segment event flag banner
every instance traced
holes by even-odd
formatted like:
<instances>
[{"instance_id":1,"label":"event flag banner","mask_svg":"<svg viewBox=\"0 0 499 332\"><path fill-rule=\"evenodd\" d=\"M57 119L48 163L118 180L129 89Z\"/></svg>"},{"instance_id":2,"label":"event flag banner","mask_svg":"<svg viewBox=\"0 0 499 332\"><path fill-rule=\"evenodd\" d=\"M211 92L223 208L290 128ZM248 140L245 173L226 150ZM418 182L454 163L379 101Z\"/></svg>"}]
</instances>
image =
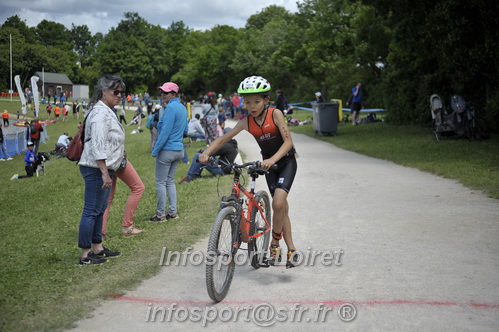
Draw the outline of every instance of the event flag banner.
<instances>
[{"instance_id":1,"label":"event flag banner","mask_svg":"<svg viewBox=\"0 0 499 332\"><path fill-rule=\"evenodd\" d=\"M25 118L26 116L26 100L21 86L20 79L20 75L16 75L14 79L16 84L16 86L18 91L22 106L22 113Z\"/></svg>"},{"instance_id":2,"label":"event flag banner","mask_svg":"<svg viewBox=\"0 0 499 332\"><path fill-rule=\"evenodd\" d=\"M37 83L39 79L40 78L36 76L32 76L31 79L31 85L32 89L33 97L35 108L35 117L38 117L39 109L39 98L38 87Z\"/></svg>"}]
</instances>

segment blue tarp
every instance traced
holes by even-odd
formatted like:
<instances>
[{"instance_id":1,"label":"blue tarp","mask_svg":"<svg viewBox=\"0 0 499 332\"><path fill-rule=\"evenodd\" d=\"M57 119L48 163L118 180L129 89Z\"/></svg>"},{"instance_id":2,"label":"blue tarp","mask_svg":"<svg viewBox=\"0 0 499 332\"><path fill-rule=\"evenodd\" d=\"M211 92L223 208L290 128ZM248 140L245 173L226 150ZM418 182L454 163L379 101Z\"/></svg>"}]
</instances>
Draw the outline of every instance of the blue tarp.
<instances>
[{"instance_id":1,"label":"blue tarp","mask_svg":"<svg viewBox=\"0 0 499 332\"><path fill-rule=\"evenodd\" d=\"M292 103L288 105L293 106L293 108L301 109L311 111L313 111L313 109L308 107L300 106L298 105L308 104L312 104L316 102L314 101L307 101L309 102ZM384 112L387 110L383 109L361 109L360 113L361 112L368 112L366 113L375 112ZM342 110L345 111L352 111L350 110L352 109L343 107Z\"/></svg>"}]
</instances>

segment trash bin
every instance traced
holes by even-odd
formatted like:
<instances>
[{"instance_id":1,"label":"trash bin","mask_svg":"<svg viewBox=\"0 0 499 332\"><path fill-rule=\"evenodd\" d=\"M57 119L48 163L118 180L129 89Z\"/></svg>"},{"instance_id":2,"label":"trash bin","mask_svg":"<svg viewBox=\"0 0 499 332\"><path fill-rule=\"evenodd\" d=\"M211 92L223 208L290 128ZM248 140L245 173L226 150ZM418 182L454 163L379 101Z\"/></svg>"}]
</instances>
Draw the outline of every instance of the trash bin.
<instances>
[{"instance_id":1,"label":"trash bin","mask_svg":"<svg viewBox=\"0 0 499 332\"><path fill-rule=\"evenodd\" d=\"M338 114L339 104L336 102L327 102L323 103L313 103L313 119L314 129L316 133L321 136L326 135L336 136L337 132L338 120Z\"/></svg>"}]
</instances>

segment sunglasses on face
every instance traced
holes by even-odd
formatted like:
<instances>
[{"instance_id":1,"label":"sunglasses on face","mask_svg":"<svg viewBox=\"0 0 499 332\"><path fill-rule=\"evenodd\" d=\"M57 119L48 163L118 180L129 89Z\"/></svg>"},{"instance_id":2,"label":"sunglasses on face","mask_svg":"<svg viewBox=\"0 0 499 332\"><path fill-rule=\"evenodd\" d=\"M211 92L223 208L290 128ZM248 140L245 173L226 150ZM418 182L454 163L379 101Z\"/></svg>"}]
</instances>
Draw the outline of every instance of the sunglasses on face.
<instances>
[{"instance_id":1,"label":"sunglasses on face","mask_svg":"<svg viewBox=\"0 0 499 332\"><path fill-rule=\"evenodd\" d=\"M165 94L164 95L168 94L173 93L173 91L165 92L166 91L161 91L161 94Z\"/></svg>"},{"instance_id":2,"label":"sunglasses on face","mask_svg":"<svg viewBox=\"0 0 499 332\"><path fill-rule=\"evenodd\" d=\"M120 93L122 97L125 96L125 91L119 90L114 90L113 93L115 96L118 96Z\"/></svg>"}]
</instances>

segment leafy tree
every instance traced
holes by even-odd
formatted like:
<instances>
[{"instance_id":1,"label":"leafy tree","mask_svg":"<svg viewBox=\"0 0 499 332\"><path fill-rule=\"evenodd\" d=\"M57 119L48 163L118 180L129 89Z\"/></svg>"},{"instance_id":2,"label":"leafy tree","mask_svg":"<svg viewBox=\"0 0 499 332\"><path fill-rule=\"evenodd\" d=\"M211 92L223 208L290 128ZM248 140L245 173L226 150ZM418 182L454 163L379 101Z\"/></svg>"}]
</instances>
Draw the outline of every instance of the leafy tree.
<instances>
[{"instance_id":1,"label":"leafy tree","mask_svg":"<svg viewBox=\"0 0 499 332\"><path fill-rule=\"evenodd\" d=\"M93 60L92 58L95 53L97 42L96 38L92 35L87 25L76 26L72 23L71 35L71 39L73 43L73 50L78 56L78 62L81 67L84 68L92 64Z\"/></svg>"},{"instance_id":2,"label":"leafy tree","mask_svg":"<svg viewBox=\"0 0 499 332\"><path fill-rule=\"evenodd\" d=\"M124 79L127 86L127 90L131 92L143 93L147 90L151 90L158 86L158 81L157 74L161 75L168 72L171 61L168 49L168 41L166 31L160 27L152 25L142 18L136 13L125 13L125 19L120 22L116 28L112 28L99 44L97 50L95 58L95 67L86 71L86 75L90 75L89 79L94 83L100 75L110 73L119 75Z\"/></svg>"},{"instance_id":3,"label":"leafy tree","mask_svg":"<svg viewBox=\"0 0 499 332\"><path fill-rule=\"evenodd\" d=\"M21 75L21 81L23 82L27 79L29 79L24 58L25 51L27 46L25 38L18 29L3 25L0 29L0 77L2 78L0 81L0 90L5 91L9 90L11 86L10 65L10 44L12 39L12 64L13 76L17 75ZM14 82L12 80L12 88L16 90Z\"/></svg>"},{"instance_id":4,"label":"leafy tree","mask_svg":"<svg viewBox=\"0 0 499 332\"><path fill-rule=\"evenodd\" d=\"M499 3L493 1L479 0L466 1L462 0L441 0L437 1L423 0L416 3L405 0L398 1L390 0L364 0L363 2L373 6L381 19L393 33L386 67L383 71L382 82L386 105L390 111L390 120L401 123L406 122L426 123L430 121L430 114L428 106L428 98L433 93L439 93L445 100L454 94L460 94L467 99L472 99L478 110L484 114L499 127L498 117L499 99L498 84L499 72L499 43L497 39Z\"/></svg>"},{"instance_id":5,"label":"leafy tree","mask_svg":"<svg viewBox=\"0 0 499 332\"><path fill-rule=\"evenodd\" d=\"M347 0L341 0L333 2L325 0L307 0L299 5L299 12L296 23L303 28L304 40L295 55L295 61L301 65L300 73L311 80L316 85L304 89L310 96L315 91L321 90L326 99L343 95L353 77L360 76L355 67L360 65L354 58L355 47L354 43L355 37L355 28L351 23L357 12L362 10L362 6Z\"/></svg>"},{"instance_id":6,"label":"leafy tree","mask_svg":"<svg viewBox=\"0 0 499 332\"><path fill-rule=\"evenodd\" d=\"M36 40L36 36L34 28L32 28L28 27L25 21L21 20L21 19L17 14L6 19L6 21L1 25L0 29L11 28L16 29L19 33L19 34L23 36L26 43L34 43Z\"/></svg>"},{"instance_id":7,"label":"leafy tree","mask_svg":"<svg viewBox=\"0 0 499 332\"><path fill-rule=\"evenodd\" d=\"M286 88L291 87L296 76L293 71L295 67L293 58L295 49L299 46L299 36L301 35L293 25L293 15L288 12L285 8L272 5L251 16L248 20L245 29L241 32L241 37L236 49L232 66L236 72L237 80L233 85L235 88L239 82L243 78L250 75L258 75L266 77L271 83L273 87Z\"/></svg>"},{"instance_id":8,"label":"leafy tree","mask_svg":"<svg viewBox=\"0 0 499 332\"><path fill-rule=\"evenodd\" d=\"M46 46L53 46L65 51L72 51L73 48L71 44L71 32L62 24L46 20L42 20L37 26L35 30L39 43Z\"/></svg>"},{"instance_id":9,"label":"leafy tree","mask_svg":"<svg viewBox=\"0 0 499 332\"><path fill-rule=\"evenodd\" d=\"M227 89L234 79L234 72L230 66L232 62L233 47L239 41L239 31L232 27L224 25L217 26L210 30L203 32L192 32L186 40L184 52L187 56L187 60L185 64L178 74L174 75L173 78L184 84L192 94L203 94L209 91L215 91L218 93L227 93Z\"/></svg>"},{"instance_id":10,"label":"leafy tree","mask_svg":"<svg viewBox=\"0 0 499 332\"><path fill-rule=\"evenodd\" d=\"M173 22L167 29L167 33L166 37L168 40L168 47L166 47L168 52L169 68L167 75L171 77L171 76L180 71L182 67L186 64L189 57L189 50L191 49L191 45L187 45L190 39L190 35L192 30L187 27L183 21L179 21L177 22Z\"/></svg>"}]
</instances>

